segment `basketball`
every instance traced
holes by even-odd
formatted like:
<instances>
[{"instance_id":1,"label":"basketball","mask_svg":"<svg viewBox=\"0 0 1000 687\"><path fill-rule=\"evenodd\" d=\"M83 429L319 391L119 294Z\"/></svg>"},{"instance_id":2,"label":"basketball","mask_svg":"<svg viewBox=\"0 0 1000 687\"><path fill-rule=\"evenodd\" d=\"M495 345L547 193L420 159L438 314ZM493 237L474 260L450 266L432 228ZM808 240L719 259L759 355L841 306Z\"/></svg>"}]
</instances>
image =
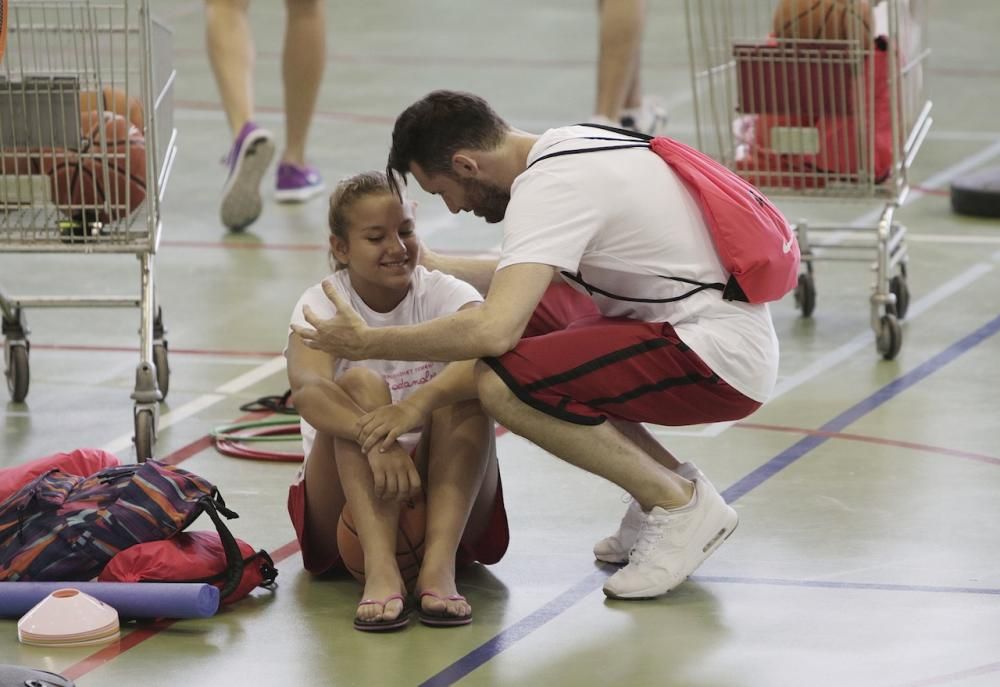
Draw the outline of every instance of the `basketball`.
<instances>
[{"instance_id":1,"label":"basketball","mask_svg":"<svg viewBox=\"0 0 1000 687\"><path fill-rule=\"evenodd\" d=\"M399 524L397 532L396 556L400 572L407 587L411 590L418 576L423 554L426 517L426 506L422 497L419 501L405 501L400 509ZM357 533L349 505L344 505L337 528L337 543L339 552L346 568L359 582L364 583L364 555Z\"/></svg>"},{"instance_id":2,"label":"basketball","mask_svg":"<svg viewBox=\"0 0 1000 687\"><path fill-rule=\"evenodd\" d=\"M858 40L862 47L867 47L872 41L873 18L871 8L867 0L780 0L773 16L773 30L776 38L810 40Z\"/></svg>"},{"instance_id":3,"label":"basketball","mask_svg":"<svg viewBox=\"0 0 1000 687\"><path fill-rule=\"evenodd\" d=\"M131 125L135 126L140 133L144 133L145 124L143 107L139 99L130 96L122 89L108 86L103 88L101 92L103 99L103 109L95 91L81 91L80 96L80 110L84 113L91 111L103 111L126 117Z\"/></svg>"},{"instance_id":4,"label":"basketball","mask_svg":"<svg viewBox=\"0 0 1000 687\"><path fill-rule=\"evenodd\" d=\"M146 157L144 140L139 130L123 116L108 112L86 111L81 114L81 130L83 141L79 151L51 150L43 152L40 158L41 172L50 175L54 202L68 216L74 219L97 220L106 223L128 217L145 199L146 187Z\"/></svg>"}]
</instances>

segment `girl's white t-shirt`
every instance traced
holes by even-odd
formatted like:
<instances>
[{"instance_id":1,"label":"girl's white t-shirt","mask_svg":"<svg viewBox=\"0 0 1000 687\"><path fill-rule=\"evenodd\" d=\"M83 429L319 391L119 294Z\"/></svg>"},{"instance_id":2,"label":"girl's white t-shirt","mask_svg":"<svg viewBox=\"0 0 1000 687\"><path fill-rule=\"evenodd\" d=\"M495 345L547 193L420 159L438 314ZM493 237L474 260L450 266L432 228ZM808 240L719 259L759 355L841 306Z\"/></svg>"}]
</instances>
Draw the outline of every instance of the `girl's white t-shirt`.
<instances>
[{"instance_id":1,"label":"girl's white t-shirt","mask_svg":"<svg viewBox=\"0 0 1000 687\"><path fill-rule=\"evenodd\" d=\"M417 266L414 271L409 292L391 312L377 312L368 307L351 285L347 269L339 270L329 277L337 291L348 300L353 308L370 327L399 326L417 324L456 312L464 305L483 301L481 294L469 284L449 275ZM397 403L423 384L434 378L444 367L446 363L433 362L378 360L348 361L339 359L332 375L334 379L348 369L358 367L370 369L387 381L393 403ZM336 315L336 309L323 290L321 282L307 289L300 298L292 313L290 323L310 327L303 316L303 307L307 304L318 317L328 319ZM316 429L303 419L300 421L304 454L308 459L316 434ZM417 429L400 437L399 443L410 451L419 440L421 430Z\"/></svg>"},{"instance_id":2,"label":"girl's white t-shirt","mask_svg":"<svg viewBox=\"0 0 1000 687\"><path fill-rule=\"evenodd\" d=\"M551 265L591 285L589 290L573 279L564 279L574 288L588 294L605 316L671 323L678 335L724 380L747 397L762 402L773 392L778 366L778 342L767 306L723 300L717 290L707 289L671 303L667 299L681 296L695 287L672 277L703 283L726 282L728 276L718 257L699 206L674 171L646 147L557 156L530 167L515 179L504 221L504 233L498 269L523 262ZM548 153L621 145L618 135L589 127L574 126L549 130L540 137L529 153L528 164ZM589 136L607 137L619 140L588 140Z\"/></svg>"}]
</instances>

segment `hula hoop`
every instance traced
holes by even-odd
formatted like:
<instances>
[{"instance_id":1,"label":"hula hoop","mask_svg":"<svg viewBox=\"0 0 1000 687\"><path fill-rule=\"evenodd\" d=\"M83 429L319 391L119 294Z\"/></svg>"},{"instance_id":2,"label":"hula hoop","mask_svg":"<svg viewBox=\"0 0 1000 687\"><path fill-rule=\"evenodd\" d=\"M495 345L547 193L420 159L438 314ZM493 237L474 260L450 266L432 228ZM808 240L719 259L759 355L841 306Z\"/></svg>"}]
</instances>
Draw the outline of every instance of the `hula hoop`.
<instances>
[{"instance_id":1,"label":"hula hoop","mask_svg":"<svg viewBox=\"0 0 1000 687\"><path fill-rule=\"evenodd\" d=\"M288 438L300 435L299 419L281 418L268 420L251 421L222 425L211 432L216 449L224 455L247 459L280 462L302 462L305 456L300 452L254 449L244 444L254 442L273 442L288 441Z\"/></svg>"}]
</instances>

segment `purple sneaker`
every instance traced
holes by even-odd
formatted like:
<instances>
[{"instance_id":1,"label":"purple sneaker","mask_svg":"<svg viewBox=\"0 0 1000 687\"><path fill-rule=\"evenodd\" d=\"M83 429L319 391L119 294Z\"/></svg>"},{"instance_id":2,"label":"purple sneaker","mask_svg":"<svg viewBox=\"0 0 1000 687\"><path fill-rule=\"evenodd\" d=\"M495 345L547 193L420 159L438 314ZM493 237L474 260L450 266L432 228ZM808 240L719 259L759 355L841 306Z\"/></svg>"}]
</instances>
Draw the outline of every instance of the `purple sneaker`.
<instances>
[{"instance_id":1,"label":"purple sneaker","mask_svg":"<svg viewBox=\"0 0 1000 687\"><path fill-rule=\"evenodd\" d=\"M272 133L248 121L242 128L235 140L224 162L229 165L229 174L223 189L221 209L220 213L222 224L234 231L240 231L255 221L261 213L262 203L259 189L261 180L275 154L275 146Z\"/></svg>"},{"instance_id":2,"label":"purple sneaker","mask_svg":"<svg viewBox=\"0 0 1000 687\"><path fill-rule=\"evenodd\" d=\"M323 180L316 169L308 165L301 167L291 163L281 163L278 167L276 177L276 186L275 197L277 201L290 203L303 202L324 191L325 187Z\"/></svg>"}]
</instances>

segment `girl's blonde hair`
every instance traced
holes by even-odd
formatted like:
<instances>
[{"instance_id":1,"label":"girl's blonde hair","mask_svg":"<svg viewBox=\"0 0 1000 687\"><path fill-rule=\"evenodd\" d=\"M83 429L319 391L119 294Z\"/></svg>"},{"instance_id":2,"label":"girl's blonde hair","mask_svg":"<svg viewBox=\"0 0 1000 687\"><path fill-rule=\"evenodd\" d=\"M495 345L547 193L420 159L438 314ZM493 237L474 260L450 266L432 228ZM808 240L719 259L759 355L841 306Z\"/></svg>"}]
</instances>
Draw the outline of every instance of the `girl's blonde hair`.
<instances>
[{"instance_id":1,"label":"girl's blonde hair","mask_svg":"<svg viewBox=\"0 0 1000 687\"><path fill-rule=\"evenodd\" d=\"M339 182L330 196L328 216L328 224L331 234L345 241L348 240L349 223L348 214L356 202L368 196L383 193L392 194L392 189L385 173L381 171L374 170L359 173L344 179ZM330 263L334 270L338 270L346 267L337 261L331 250L329 257Z\"/></svg>"}]
</instances>

